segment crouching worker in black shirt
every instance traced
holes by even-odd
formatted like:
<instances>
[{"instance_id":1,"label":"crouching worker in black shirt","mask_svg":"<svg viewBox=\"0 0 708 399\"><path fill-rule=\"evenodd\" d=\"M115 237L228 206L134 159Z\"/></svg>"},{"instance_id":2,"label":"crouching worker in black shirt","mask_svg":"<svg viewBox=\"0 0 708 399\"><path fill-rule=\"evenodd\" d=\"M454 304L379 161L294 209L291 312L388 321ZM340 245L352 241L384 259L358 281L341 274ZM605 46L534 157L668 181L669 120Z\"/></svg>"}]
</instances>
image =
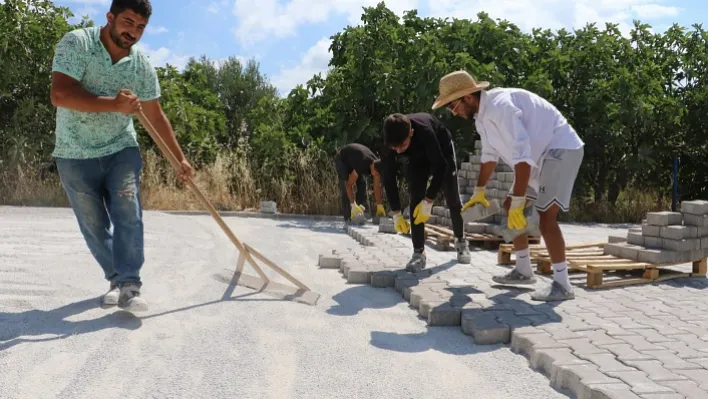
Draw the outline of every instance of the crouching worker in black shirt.
<instances>
[{"instance_id":1,"label":"crouching worker in black shirt","mask_svg":"<svg viewBox=\"0 0 708 399\"><path fill-rule=\"evenodd\" d=\"M373 178L374 194L377 205L376 216L386 216L382 200L382 194L379 169L380 161L370 149L362 144L353 143L344 146L337 151L334 161L338 176L342 202L342 212L345 222L345 227L350 224L351 219L364 214L365 209L363 205L366 201L366 182L363 177L370 174ZM356 184L356 199L353 189Z\"/></svg>"},{"instance_id":2,"label":"crouching worker in black shirt","mask_svg":"<svg viewBox=\"0 0 708 399\"><path fill-rule=\"evenodd\" d=\"M414 253L406 268L407 271L416 272L423 270L426 266L425 243L425 222L429 219L434 199L442 187L453 225L458 262L468 264L472 261L467 242L464 238L463 223L461 212L462 205L459 194L455 151L451 133L442 123L428 113L404 114L392 114L385 119L383 128L385 152L382 157L382 167L386 194L394 215L394 224L397 231L404 234L411 230ZM412 226L402 217L396 177L397 167L396 157L408 157L408 171L407 176L409 189L411 214L410 219ZM432 181L427 184L432 175Z\"/></svg>"}]
</instances>

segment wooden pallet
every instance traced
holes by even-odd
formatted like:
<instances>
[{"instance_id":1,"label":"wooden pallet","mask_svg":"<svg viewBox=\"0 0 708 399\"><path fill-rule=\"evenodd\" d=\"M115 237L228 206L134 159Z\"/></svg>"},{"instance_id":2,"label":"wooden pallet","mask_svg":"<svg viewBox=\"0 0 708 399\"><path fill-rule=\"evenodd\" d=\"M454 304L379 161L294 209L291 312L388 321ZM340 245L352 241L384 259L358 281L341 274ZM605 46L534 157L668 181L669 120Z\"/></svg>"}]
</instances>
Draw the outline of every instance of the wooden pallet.
<instances>
[{"instance_id":1,"label":"wooden pallet","mask_svg":"<svg viewBox=\"0 0 708 399\"><path fill-rule=\"evenodd\" d=\"M587 288L608 288L642 284L664 281L677 278L698 277L705 277L708 270L708 263L706 258L690 262L667 264L654 264L639 262L610 255L603 255L584 259L567 260L570 269L587 273ZM676 266L692 262L692 273L683 273L666 267ZM605 281L606 278L614 278L610 281Z\"/></svg>"},{"instance_id":2,"label":"wooden pallet","mask_svg":"<svg viewBox=\"0 0 708 399\"><path fill-rule=\"evenodd\" d=\"M452 250L454 241L454 234L452 230L437 226L426 225L426 238L430 238L433 244L435 249L443 251ZM469 233L465 233L465 237L469 244L486 249L497 249L499 246L504 244L504 238L490 234ZM533 245L540 243L540 237L529 237L529 243Z\"/></svg>"},{"instance_id":3,"label":"wooden pallet","mask_svg":"<svg viewBox=\"0 0 708 399\"><path fill-rule=\"evenodd\" d=\"M602 259L607 255L604 255L604 242L598 242L594 243L590 243L566 246L566 259L569 263L575 261L581 262L587 260ZM542 274L552 274L552 261L546 247L538 250L531 258L537 262L537 273Z\"/></svg>"}]
</instances>

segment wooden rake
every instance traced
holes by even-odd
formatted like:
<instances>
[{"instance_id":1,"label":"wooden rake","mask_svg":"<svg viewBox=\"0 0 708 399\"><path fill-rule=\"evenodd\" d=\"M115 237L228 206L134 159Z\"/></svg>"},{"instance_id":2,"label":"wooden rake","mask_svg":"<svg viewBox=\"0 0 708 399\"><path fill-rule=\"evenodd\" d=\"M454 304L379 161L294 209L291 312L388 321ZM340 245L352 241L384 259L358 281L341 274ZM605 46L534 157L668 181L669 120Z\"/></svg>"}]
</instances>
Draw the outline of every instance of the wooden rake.
<instances>
[{"instance_id":1,"label":"wooden rake","mask_svg":"<svg viewBox=\"0 0 708 399\"><path fill-rule=\"evenodd\" d=\"M284 270L248 244L242 243L224 221L216 209L195 183L191 177L186 180L187 184L224 232L240 252L235 273L230 283L232 286L236 284L261 291L269 291L285 298L312 305L316 304L321 294L313 292L307 286ZM182 169L180 162L169 148L141 109L137 114L138 119L158 146L163 154L177 171ZM265 274L254 258L256 258L296 286L296 290L290 287L271 281ZM243 269L247 261L257 273L259 278L243 274ZM231 294L228 290L223 299L228 299Z\"/></svg>"}]
</instances>

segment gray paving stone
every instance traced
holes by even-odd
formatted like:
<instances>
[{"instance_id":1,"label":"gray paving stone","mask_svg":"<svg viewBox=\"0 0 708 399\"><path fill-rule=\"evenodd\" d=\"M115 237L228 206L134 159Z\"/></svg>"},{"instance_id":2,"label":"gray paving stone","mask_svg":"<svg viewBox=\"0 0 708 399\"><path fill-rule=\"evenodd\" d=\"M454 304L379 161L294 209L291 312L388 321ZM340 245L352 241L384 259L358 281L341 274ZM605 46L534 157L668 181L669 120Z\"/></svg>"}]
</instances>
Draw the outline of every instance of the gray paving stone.
<instances>
[{"instance_id":1,"label":"gray paving stone","mask_svg":"<svg viewBox=\"0 0 708 399\"><path fill-rule=\"evenodd\" d=\"M683 219L683 215L678 212L671 212L666 211L662 212L649 212L646 218L649 225L657 226L680 225Z\"/></svg>"},{"instance_id":2,"label":"gray paving stone","mask_svg":"<svg viewBox=\"0 0 708 399\"><path fill-rule=\"evenodd\" d=\"M441 301L443 300L440 301L422 302L418 308L418 312L420 316L426 320L428 320L429 314L432 308L438 307L448 303L447 301Z\"/></svg>"},{"instance_id":3,"label":"gray paving stone","mask_svg":"<svg viewBox=\"0 0 708 399\"><path fill-rule=\"evenodd\" d=\"M370 281L372 272L368 270L357 269L351 268L347 274L347 283L352 284L368 284Z\"/></svg>"},{"instance_id":4,"label":"gray paving stone","mask_svg":"<svg viewBox=\"0 0 708 399\"><path fill-rule=\"evenodd\" d=\"M526 353L530 354L533 350L544 349L555 349L566 348L569 346L562 342L554 340L551 335L541 330L536 329L532 327L533 328L527 328L520 331L516 331L512 334L511 341L511 350L518 353Z\"/></svg>"},{"instance_id":5,"label":"gray paving stone","mask_svg":"<svg viewBox=\"0 0 708 399\"><path fill-rule=\"evenodd\" d=\"M449 303L444 303L444 304L432 307L429 312L427 322L429 326L461 326L461 309L452 307Z\"/></svg>"},{"instance_id":6,"label":"gray paving stone","mask_svg":"<svg viewBox=\"0 0 708 399\"><path fill-rule=\"evenodd\" d=\"M708 370L702 369L694 369L690 370L675 370L675 372L681 375L686 377L694 382L699 385L699 388L704 390L708 392Z\"/></svg>"},{"instance_id":7,"label":"gray paving stone","mask_svg":"<svg viewBox=\"0 0 708 399\"><path fill-rule=\"evenodd\" d=\"M565 340L572 339L583 338L581 335L568 329L564 324L560 323L552 323L539 326L538 325L538 329L542 330L552 335L554 339L559 340Z\"/></svg>"},{"instance_id":8,"label":"gray paving stone","mask_svg":"<svg viewBox=\"0 0 708 399\"><path fill-rule=\"evenodd\" d=\"M672 394L645 394L640 396L640 398L645 399L685 399L686 397L681 394L676 393Z\"/></svg>"},{"instance_id":9,"label":"gray paving stone","mask_svg":"<svg viewBox=\"0 0 708 399\"><path fill-rule=\"evenodd\" d=\"M381 272L376 272L372 274L370 284L374 287L381 288L385 288L394 287L395 285L396 274L391 271L379 271Z\"/></svg>"},{"instance_id":10,"label":"gray paving stone","mask_svg":"<svg viewBox=\"0 0 708 399\"><path fill-rule=\"evenodd\" d=\"M641 399L641 397L633 393L629 385L622 383L615 383L611 384L591 384L586 387L590 392L589 399Z\"/></svg>"},{"instance_id":11,"label":"gray paving stone","mask_svg":"<svg viewBox=\"0 0 708 399\"><path fill-rule=\"evenodd\" d=\"M600 372L596 366L592 364L581 364L577 365L562 365L554 366L551 377L551 385L558 389L566 389L572 392L579 398L588 398L592 397L591 385L602 384L623 384L621 380L610 377L604 373Z\"/></svg>"},{"instance_id":12,"label":"gray paving stone","mask_svg":"<svg viewBox=\"0 0 708 399\"><path fill-rule=\"evenodd\" d=\"M581 354L577 355L580 359L588 361L598 366L598 368L601 372L618 371L636 371L636 369L628 366L618 361L614 355L610 353L604 354Z\"/></svg>"},{"instance_id":13,"label":"gray paving stone","mask_svg":"<svg viewBox=\"0 0 708 399\"><path fill-rule=\"evenodd\" d=\"M467 335L472 336L476 344L481 345L504 344L509 343L511 335L509 326L499 323L493 314L482 312L470 312L463 310L461 316L461 321L462 331Z\"/></svg>"},{"instance_id":14,"label":"gray paving stone","mask_svg":"<svg viewBox=\"0 0 708 399\"><path fill-rule=\"evenodd\" d=\"M653 343L670 342L675 340L664 336L658 332L654 329L635 329L633 331L640 335L642 335L648 342Z\"/></svg>"},{"instance_id":15,"label":"gray paving stone","mask_svg":"<svg viewBox=\"0 0 708 399\"><path fill-rule=\"evenodd\" d=\"M694 359L698 359L705 358L707 354L699 351L689 346L683 342L663 342L658 344L656 344L673 352L680 358L685 360Z\"/></svg>"},{"instance_id":16,"label":"gray paving stone","mask_svg":"<svg viewBox=\"0 0 708 399\"><path fill-rule=\"evenodd\" d=\"M434 292L427 288L420 286L415 286L417 287L412 287L413 289L410 295L409 305L417 310L421 303L424 302L438 301L442 300L438 293Z\"/></svg>"},{"instance_id":17,"label":"gray paving stone","mask_svg":"<svg viewBox=\"0 0 708 399\"><path fill-rule=\"evenodd\" d=\"M661 362L665 368L671 371L693 369L699 369L702 367L694 363L689 362L680 358L674 353L667 349L662 350L642 351L640 352L643 354L650 357L650 359L633 359L636 360L657 360Z\"/></svg>"},{"instance_id":18,"label":"gray paving stone","mask_svg":"<svg viewBox=\"0 0 708 399\"><path fill-rule=\"evenodd\" d=\"M677 393L673 389L656 383L648 378L646 373L639 371L610 371L605 374L611 377L617 378L631 386L632 393L641 394L672 393Z\"/></svg>"},{"instance_id":19,"label":"gray paving stone","mask_svg":"<svg viewBox=\"0 0 708 399\"><path fill-rule=\"evenodd\" d=\"M649 360L647 361L630 361L624 362L629 366L633 367L645 373L649 379L656 382L686 380L687 378L681 375L668 370L664 367L660 361L656 360Z\"/></svg>"},{"instance_id":20,"label":"gray paving stone","mask_svg":"<svg viewBox=\"0 0 708 399\"><path fill-rule=\"evenodd\" d=\"M704 399L708 397L708 393L706 391L699 388L698 384L691 381L668 381L663 383L667 387L672 388L675 392L685 396L688 399Z\"/></svg>"},{"instance_id":21,"label":"gray paving stone","mask_svg":"<svg viewBox=\"0 0 708 399\"><path fill-rule=\"evenodd\" d=\"M340 257L333 255L319 255L318 266L321 268L331 268L338 269L341 267L341 263L342 259Z\"/></svg>"},{"instance_id":22,"label":"gray paving stone","mask_svg":"<svg viewBox=\"0 0 708 399\"><path fill-rule=\"evenodd\" d=\"M578 334L589 339L592 344L599 347L607 345L619 345L624 344L624 341L614 338L606 334L605 330L593 330L591 331L579 331Z\"/></svg>"},{"instance_id":23,"label":"gray paving stone","mask_svg":"<svg viewBox=\"0 0 708 399\"><path fill-rule=\"evenodd\" d=\"M606 349L600 348L592 344L589 339L585 338L574 338L576 339L559 340L558 342L562 343L566 345L571 348L576 355L585 354L600 354L611 353Z\"/></svg>"},{"instance_id":24,"label":"gray paving stone","mask_svg":"<svg viewBox=\"0 0 708 399\"><path fill-rule=\"evenodd\" d=\"M651 360L654 358L652 356L643 352L639 352L635 350L630 344L615 344L611 345L605 345L600 347L607 350L616 355L618 360L623 362L632 361Z\"/></svg>"},{"instance_id":25,"label":"gray paving stone","mask_svg":"<svg viewBox=\"0 0 708 399\"><path fill-rule=\"evenodd\" d=\"M705 296L708 279L672 280L653 285L641 285L599 291L576 288L578 300L552 304L532 302L528 293L506 287L498 287L491 277L502 273L496 264L496 253L492 251L472 251L473 266L445 265L454 258L454 252L439 252L431 249L428 253L428 267L423 273L411 274L402 270L410 257L410 241L406 237L376 232L377 227L350 229L350 235L373 246L352 246L335 250L330 257L339 259L339 271L353 281L364 281L368 273L368 283L376 287L392 287L403 296L429 325L460 325L463 333L471 336L478 345L509 344L514 351L528 356L531 367L547 374L553 385L557 382L564 384L581 399L604 398L639 398L649 399L681 397L692 390L708 398L708 394L688 378L696 378L700 384L708 380L708 302ZM696 239L703 228L708 236L708 227L669 225L662 227L645 225L641 233L651 233L656 228L656 237L669 240ZM614 378L607 373L622 373L624 379ZM674 387L667 383L684 383ZM336 268L336 261L331 261L332 268ZM583 241L587 239L584 235L577 238Z\"/></svg>"},{"instance_id":26,"label":"gray paving stone","mask_svg":"<svg viewBox=\"0 0 708 399\"><path fill-rule=\"evenodd\" d=\"M533 351L529 358L530 365L533 369L543 373L549 376L551 375L553 366L564 365L571 365L590 364L590 362L581 359L574 355L571 349L567 348L563 348L559 349L538 349Z\"/></svg>"},{"instance_id":27,"label":"gray paving stone","mask_svg":"<svg viewBox=\"0 0 708 399\"><path fill-rule=\"evenodd\" d=\"M618 336L617 338L624 341L628 344L635 350L640 352L644 351L659 350L665 349L657 344L649 343L644 337L640 336Z\"/></svg>"}]
</instances>

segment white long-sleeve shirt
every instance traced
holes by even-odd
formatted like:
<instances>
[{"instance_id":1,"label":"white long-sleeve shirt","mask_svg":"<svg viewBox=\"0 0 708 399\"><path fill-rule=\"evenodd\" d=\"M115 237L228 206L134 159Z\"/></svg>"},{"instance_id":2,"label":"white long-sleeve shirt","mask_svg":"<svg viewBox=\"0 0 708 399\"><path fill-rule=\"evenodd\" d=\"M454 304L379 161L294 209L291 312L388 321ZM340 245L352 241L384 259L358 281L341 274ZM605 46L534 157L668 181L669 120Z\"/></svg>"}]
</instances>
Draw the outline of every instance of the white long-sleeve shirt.
<instances>
[{"instance_id":1,"label":"white long-sleeve shirt","mask_svg":"<svg viewBox=\"0 0 708 399\"><path fill-rule=\"evenodd\" d=\"M519 163L526 162L532 167L529 186L538 191L538 178L545 154L552 149L579 149L585 145L573 128L555 106L541 97L524 89L512 88L496 88L481 92L479 110L475 117L476 128L481 137L482 149L481 162L498 162L499 158L512 167Z\"/></svg>"}]
</instances>

